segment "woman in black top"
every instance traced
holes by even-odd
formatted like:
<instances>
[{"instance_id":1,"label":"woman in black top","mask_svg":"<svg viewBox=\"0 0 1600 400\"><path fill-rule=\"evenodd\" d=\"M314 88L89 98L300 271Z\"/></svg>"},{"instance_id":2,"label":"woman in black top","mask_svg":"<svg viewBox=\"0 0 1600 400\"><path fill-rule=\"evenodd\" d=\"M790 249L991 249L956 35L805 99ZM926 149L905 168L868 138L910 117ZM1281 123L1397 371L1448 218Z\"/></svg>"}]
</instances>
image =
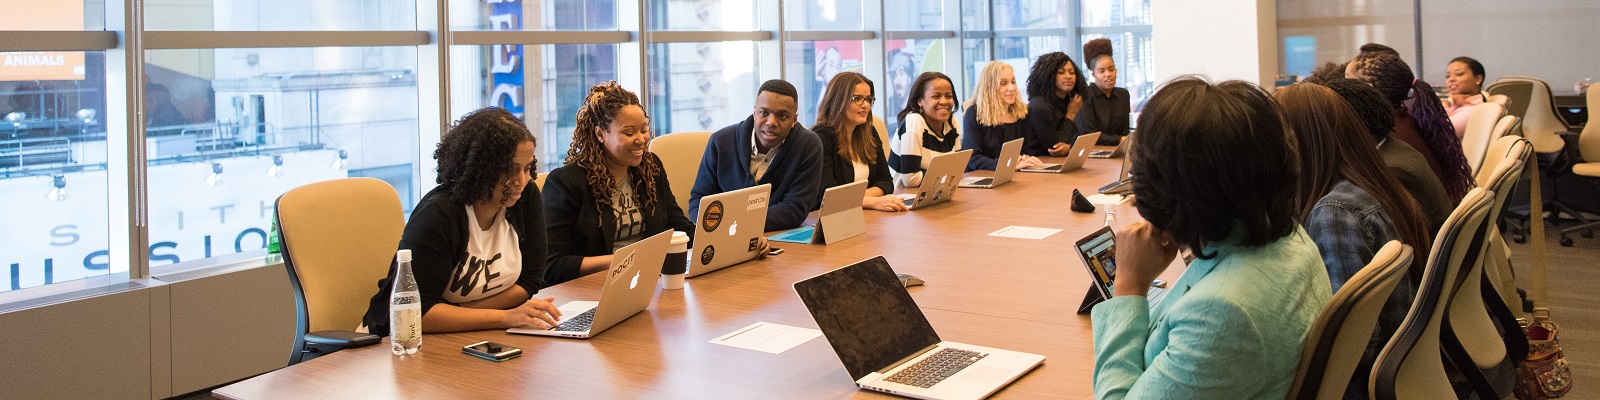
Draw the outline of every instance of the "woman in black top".
<instances>
[{"instance_id":1,"label":"woman in black top","mask_svg":"<svg viewBox=\"0 0 1600 400\"><path fill-rule=\"evenodd\" d=\"M1021 101L1012 67L1008 64L991 60L981 72L972 99L968 101L963 119L962 147L974 150L965 170L995 170L1000 149L1005 142L1030 136L1033 128L1027 121L1028 107ZM1039 165L1040 161L1032 155L1022 155L1014 168L1021 169Z\"/></svg>"},{"instance_id":2,"label":"woman in black top","mask_svg":"<svg viewBox=\"0 0 1600 400\"><path fill-rule=\"evenodd\" d=\"M1024 153L1038 155L1065 156L1078 133L1074 119L1082 107L1087 89L1077 64L1063 52L1052 52L1039 57L1034 64L1027 81L1028 107L1028 119L1033 123L1035 138L1025 143Z\"/></svg>"},{"instance_id":3,"label":"woman in black top","mask_svg":"<svg viewBox=\"0 0 1600 400\"><path fill-rule=\"evenodd\" d=\"M905 211L906 207L899 197L893 195L894 187L884 152L884 146L872 123L871 107L875 99L875 91L871 81L859 73L845 72L833 76L828 85L818 108L818 115L813 130L822 141L825 163L821 185L825 188L866 180L869 186L862 201L863 208L892 212Z\"/></svg>"},{"instance_id":4,"label":"woman in black top","mask_svg":"<svg viewBox=\"0 0 1600 400\"><path fill-rule=\"evenodd\" d=\"M544 285L546 236L538 187L531 182L535 166L535 138L516 116L500 108L486 108L467 114L444 134L433 156L438 160L438 186L428 192L415 208L401 238L400 248L413 251L412 269L422 298L423 332L445 332L522 327L546 328L557 323L560 313L551 303L555 298L531 298ZM391 278L382 279L363 320L370 332L387 335ZM395 268L391 266L388 276L395 276Z\"/></svg>"},{"instance_id":5,"label":"woman in black top","mask_svg":"<svg viewBox=\"0 0 1600 400\"><path fill-rule=\"evenodd\" d=\"M1095 85L1089 87L1084 106L1076 115L1075 121L1080 132L1088 133L1097 132L1101 133L1097 144L1106 146L1118 144L1130 131L1129 121L1131 109L1131 98L1129 92L1123 88L1116 87L1117 71L1112 55L1112 46L1110 40L1103 38L1091 40L1083 46L1084 54L1095 80Z\"/></svg>"},{"instance_id":6,"label":"woman in black top","mask_svg":"<svg viewBox=\"0 0 1600 400\"><path fill-rule=\"evenodd\" d=\"M613 82L593 86L576 117L577 122L565 164L548 174L543 192L549 242L549 266L544 278L553 285L607 269L615 250L642 239L670 229L692 232L692 225L676 202L659 158L647 151L651 136L649 120L636 95Z\"/></svg>"}]
</instances>

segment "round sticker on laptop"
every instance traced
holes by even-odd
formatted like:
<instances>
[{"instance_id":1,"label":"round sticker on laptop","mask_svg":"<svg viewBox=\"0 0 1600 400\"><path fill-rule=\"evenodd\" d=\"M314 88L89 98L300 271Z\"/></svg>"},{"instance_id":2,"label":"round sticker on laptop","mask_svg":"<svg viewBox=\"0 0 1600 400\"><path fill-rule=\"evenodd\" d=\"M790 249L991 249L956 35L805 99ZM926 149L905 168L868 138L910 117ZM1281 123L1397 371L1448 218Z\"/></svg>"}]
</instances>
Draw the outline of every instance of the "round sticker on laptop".
<instances>
[{"instance_id":1,"label":"round sticker on laptop","mask_svg":"<svg viewBox=\"0 0 1600 400\"><path fill-rule=\"evenodd\" d=\"M711 204L705 207L701 220L702 228L707 232L711 232L717 229L720 225L722 221L724 212L724 207L721 201L713 201Z\"/></svg>"},{"instance_id":2,"label":"round sticker on laptop","mask_svg":"<svg viewBox=\"0 0 1600 400\"><path fill-rule=\"evenodd\" d=\"M708 265L714 259L715 251L714 246L708 245L702 252L700 259L702 265Z\"/></svg>"}]
</instances>

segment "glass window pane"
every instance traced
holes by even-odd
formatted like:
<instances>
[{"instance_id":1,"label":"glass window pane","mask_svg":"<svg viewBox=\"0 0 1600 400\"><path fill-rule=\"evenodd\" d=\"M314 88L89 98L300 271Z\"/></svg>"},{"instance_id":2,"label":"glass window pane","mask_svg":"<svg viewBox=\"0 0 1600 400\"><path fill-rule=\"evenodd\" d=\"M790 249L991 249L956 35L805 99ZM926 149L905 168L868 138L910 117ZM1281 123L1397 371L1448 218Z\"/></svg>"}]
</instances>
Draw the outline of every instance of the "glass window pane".
<instances>
[{"instance_id":1,"label":"glass window pane","mask_svg":"<svg viewBox=\"0 0 1600 400\"><path fill-rule=\"evenodd\" d=\"M799 105L800 110L799 121L806 126L812 126L817 116L816 110L828 83L834 75L846 71L864 73L863 41L840 40L841 41L787 42L786 48L789 53L786 79L795 85L800 94ZM881 84L878 90L882 90Z\"/></svg>"},{"instance_id":2,"label":"glass window pane","mask_svg":"<svg viewBox=\"0 0 1600 400\"><path fill-rule=\"evenodd\" d=\"M97 0L0 0L0 10L5 10L7 18L0 18L0 31L96 31L104 29L104 3Z\"/></svg>"},{"instance_id":3,"label":"glass window pane","mask_svg":"<svg viewBox=\"0 0 1600 400\"><path fill-rule=\"evenodd\" d=\"M963 81L967 83L966 87L955 88L958 94L958 98L963 99L963 102L971 96L971 90L977 81L978 74L989 60L994 59L991 52L991 39L963 39L963 55L962 59L965 63L963 67Z\"/></svg>"},{"instance_id":4,"label":"glass window pane","mask_svg":"<svg viewBox=\"0 0 1600 400\"><path fill-rule=\"evenodd\" d=\"M990 29L989 18L989 10L990 0L962 0L961 16L962 26L969 31L979 31Z\"/></svg>"},{"instance_id":5,"label":"glass window pane","mask_svg":"<svg viewBox=\"0 0 1600 400\"><path fill-rule=\"evenodd\" d=\"M382 47L378 48L302 48L166 50L147 51L147 132L150 257L153 270L175 263L265 248L274 202L281 193L307 183L354 176L377 176L394 186L408 212L414 202L419 136L415 47Z\"/></svg>"},{"instance_id":6,"label":"glass window pane","mask_svg":"<svg viewBox=\"0 0 1600 400\"><path fill-rule=\"evenodd\" d=\"M1113 0L1109 1L1089 1L1081 2L1081 17L1082 26L1091 27L1134 26L1151 24L1151 11L1150 0Z\"/></svg>"},{"instance_id":7,"label":"glass window pane","mask_svg":"<svg viewBox=\"0 0 1600 400\"><path fill-rule=\"evenodd\" d=\"M58 65L39 66L37 71L19 67L0 67L0 222L0 279L1 292L127 271L127 266L108 266L109 230L106 160L107 154L105 125L106 76L103 52L59 52L51 53L0 53L0 59L70 59L75 67L63 68Z\"/></svg>"},{"instance_id":8,"label":"glass window pane","mask_svg":"<svg viewBox=\"0 0 1600 400\"><path fill-rule=\"evenodd\" d=\"M651 30L720 31L751 31L758 30L756 25L758 6L756 1L746 0L708 0L692 1L670 0L647 0L647 21Z\"/></svg>"},{"instance_id":9,"label":"glass window pane","mask_svg":"<svg viewBox=\"0 0 1600 400\"><path fill-rule=\"evenodd\" d=\"M1138 112L1149 95L1153 93L1157 82L1153 82L1153 49L1150 33L1130 33L1113 34L1111 36L1096 34L1081 36L1084 42L1105 36L1111 39L1113 46L1113 56L1117 69L1117 85L1126 88L1130 93L1133 112ZM1086 65L1084 73L1093 81L1091 67Z\"/></svg>"},{"instance_id":10,"label":"glass window pane","mask_svg":"<svg viewBox=\"0 0 1600 400\"><path fill-rule=\"evenodd\" d=\"M1380 43L1396 49L1415 68L1416 41L1415 10L1411 2L1333 1L1281 0L1277 6L1280 65L1286 73L1297 74L1304 78L1314 69L1325 63L1345 63L1357 55L1359 47L1367 43ZM1428 50L1441 50L1442 54L1429 51L1429 62L1423 76L1438 85L1444 64L1432 64L1460 55L1447 49L1453 47L1473 48L1472 55L1484 61L1483 52L1502 49L1521 53L1521 46L1502 46L1477 40L1461 40L1452 35L1429 36ZM1448 11L1450 23L1471 23L1494 27L1496 22L1459 13L1461 7L1443 7ZM1441 20L1425 21L1422 25L1441 32L1460 32ZM1543 29L1526 31L1537 36L1540 31L1565 32L1569 30L1547 26L1552 21L1541 21ZM1516 58L1519 65L1532 66L1551 65L1521 58L1520 53ZM1506 36L1497 36L1496 39L1518 44L1518 40ZM1544 54L1555 55L1564 53L1552 51ZM1423 16L1426 20L1430 16L1425 12Z\"/></svg>"},{"instance_id":11,"label":"glass window pane","mask_svg":"<svg viewBox=\"0 0 1600 400\"><path fill-rule=\"evenodd\" d=\"M955 69L945 65L945 46L948 40L941 39L931 40L889 40L884 42L887 50L886 63L886 81L880 84L879 91L883 93L886 114L882 116L890 132L898 130L897 114L907 105L911 87L918 75L931 71L944 73L949 76Z\"/></svg>"},{"instance_id":12,"label":"glass window pane","mask_svg":"<svg viewBox=\"0 0 1600 400\"><path fill-rule=\"evenodd\" d=\"M895 31L944 30L944 1L910 0L885 0L884 11L887 30Z\"/></svg>"},{"instance_id":13,"label":"glass window pane","mask_svg":"<svg viewBox=\"0 0 1600 400\"><path fill-rule=\"evenodd\" d=\"M1025 29L1062 28L1068 25L1070 12L1067 2L1063 0L997 0L994 5L994 9L996 29Z\"/></svg>"},{"instance_id":14,"label":"glass window pane","mask_svg":"<svg viewBox=\"0 0 1600 400\"><path fill-rule=\"evenodd\" d=\"M785 30L846 31L855 31L860 30L864 27L862 16L864 6L866 2L862 0L817 0L813 1L788 1L785 16Z\"/></svg>"},{"instance_id":15,"label":"glass window pane","mask_svg":"<svg viewBox=\"0 0 1600 400\"><path fill-rule=\"evenodd\" d=\"M452 78L452 111L458 115L487 106L501 107L523 117L533 133L538 136L537 149L538 171L546 173L562 164L571 141L577 113L590 86L617 79L619 44L529 46L518 45L452 46ZM525 69L524 60L534 60L540 64ZM629 88L637 93L639 88Z\"/></svg>"},{"instance_id":16,"label":"glass window pane","mask_svg":"<svg viewBox=\"0 0 1600 400\"><path fill-rule=\"evenodd\" d=\"M416 2L411 0L145 0L145 21L147 30L206 31L327 31L350 30L417 30Z\"/></svg>"},{"instance_id":17,"label":"glass window pane","mask_svg":"<svg viewBox=\"0 0 1600 400\"><path fill-rule=\"evenodd\" d=\"M600 30L618 30L618 5L616 0L555 0L545 1L523 0L448 0L451 11L451 30L518 30L541 31Z\"/></svg>"},{"instance_id":18,"label":"glass window pane","mask_svg":"<svg viewBox=\"0 0 1600 400\"><path fill-rule=\"evenodd\" d=\"M759 56L755 42L711 42L707 43L668 43L652 44L649 50L648 84L649 108L648 112L653 130L659 135L689 131L713 131L751 117L755 96L761 82L757 69Z\"/></svg>"}]
</instances>

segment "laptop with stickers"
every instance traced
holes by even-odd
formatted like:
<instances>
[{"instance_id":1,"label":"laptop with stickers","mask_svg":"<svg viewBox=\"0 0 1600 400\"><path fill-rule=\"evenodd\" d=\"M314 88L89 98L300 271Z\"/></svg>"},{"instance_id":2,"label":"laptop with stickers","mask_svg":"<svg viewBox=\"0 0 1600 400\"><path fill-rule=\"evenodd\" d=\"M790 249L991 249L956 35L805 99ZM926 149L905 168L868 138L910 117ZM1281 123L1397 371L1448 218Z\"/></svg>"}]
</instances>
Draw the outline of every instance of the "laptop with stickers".
<instances>
[{"instance_id":1,"label":"laptop with stickers","mask_svg":"<svg viewBox=\"0 0 1600 400\"><path fill-rule=\"evenodd\" d=\"M689 256L691 261L686 277L691 278L757 258L761 237L765 232L765 224L771 187L770 183L703 197L699 203L700 208L695 229L701 230L694 235Z\"/></svg>"},{"instance_id":2,"label":"laptop with stickers","mask_svg":"<svg viewBox=\"0 0 1600 400\"><path fill-rule=\"evenodd\" d=\"M914 210L951 200L958 186L968 161L973 151L969 149L936 156L930 161L929 167L925 171L922 183L908 199L903 196L905 205L910 209Z\"/></svg>"}]
</instances>

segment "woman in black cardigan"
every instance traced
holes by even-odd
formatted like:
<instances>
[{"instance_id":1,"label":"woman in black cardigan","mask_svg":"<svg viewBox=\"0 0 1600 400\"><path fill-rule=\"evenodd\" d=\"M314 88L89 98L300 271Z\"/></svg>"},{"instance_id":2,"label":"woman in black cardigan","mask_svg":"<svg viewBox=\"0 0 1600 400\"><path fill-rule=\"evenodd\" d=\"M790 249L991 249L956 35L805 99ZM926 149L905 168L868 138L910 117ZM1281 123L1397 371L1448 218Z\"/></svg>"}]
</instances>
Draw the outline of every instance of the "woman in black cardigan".
<instances>
[{"instance_id":1,"label":"woman in black cardigan","mask_svg":"<svg viewBox=\"0 0 1600 400\"><path fill-rule=\"evenodd\" d=\"M548 240L548 268L544 276L548 284L557 284L608 268L614 250L671 228L693 234L692 225L676 202L659 158L647 151L651 135L647 117L636 95L611 82L592 87L577 115L577 124L565 163L547 176L543 192Z\"/></svg>"},{"instance_id":2,"label":"woman in black cardigan","mask_svg":"<svg viewBox=\"0 0 1600 400\"><path fill-rule=\"evenodd\" d=\"M828 85L818 108L818 116L813 130L822 141L825 162L822 180L823 189L859 181L867 181L869 186L862 201L863 208L892 212L908 210L901 199L893 194L894 188L884 151L884 146L872 123L871 107L875 99L875 91L870 80L856 72L844 72L834 76Z\"/></svg>"}]
</instances>

